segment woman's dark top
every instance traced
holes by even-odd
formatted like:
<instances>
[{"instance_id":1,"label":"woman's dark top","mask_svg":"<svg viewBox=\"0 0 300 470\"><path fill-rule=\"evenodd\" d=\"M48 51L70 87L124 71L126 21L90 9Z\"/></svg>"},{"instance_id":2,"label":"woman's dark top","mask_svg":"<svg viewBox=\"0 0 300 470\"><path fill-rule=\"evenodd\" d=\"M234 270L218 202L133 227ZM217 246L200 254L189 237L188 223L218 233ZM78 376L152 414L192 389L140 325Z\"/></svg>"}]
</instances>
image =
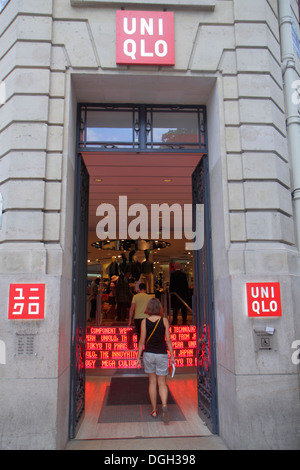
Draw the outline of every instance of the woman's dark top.
<instances>
[{"instance_id":1,"label":"woman's dark top","mask_svg":"<svg viewBox=\"0 0 300 470\"><path fill-rule=\"evenodd\" d=\"M153 322L146 318L146 338L145 347L144 351L157 354L167 354L167 346L165 338L165 328L163 318L154 322ZM147 340L151 334L158 321L159 323L149 341L147 343Z\"/></svg>"}]
</instances>

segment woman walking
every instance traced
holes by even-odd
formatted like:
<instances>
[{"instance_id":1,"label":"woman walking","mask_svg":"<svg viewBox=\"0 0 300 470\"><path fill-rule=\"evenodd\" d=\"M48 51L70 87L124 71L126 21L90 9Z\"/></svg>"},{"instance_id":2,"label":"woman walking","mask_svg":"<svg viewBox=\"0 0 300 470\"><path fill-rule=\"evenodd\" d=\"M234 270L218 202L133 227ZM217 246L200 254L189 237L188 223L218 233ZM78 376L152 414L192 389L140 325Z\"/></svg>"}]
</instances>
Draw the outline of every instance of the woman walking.
<instances>
[{"instance_id":1,"label":"woman walking","mask_svg":"<svg viewBox=\"0 0 300 470\"><path fill-rule=\"evenodd\" d=\"M141 364L142 353L143 355L144 368L149 378L149 394L152 407L151 417L157 418L157 383L162 404L163 420L165 423L169 423L169 418L167 406L168 390L166 380L168 373L168 356L167 349L169 349L171 357L171 364L175 364L172 345L169 330L169 322L163 315L162 308L159 299L152 298L147 305L145 313L150 317L143 319L141 326L141 335L139 343L139 347L137 361L137 365ZM144 345L145 348L143 352Z\"/></svg>"}]
</instances>

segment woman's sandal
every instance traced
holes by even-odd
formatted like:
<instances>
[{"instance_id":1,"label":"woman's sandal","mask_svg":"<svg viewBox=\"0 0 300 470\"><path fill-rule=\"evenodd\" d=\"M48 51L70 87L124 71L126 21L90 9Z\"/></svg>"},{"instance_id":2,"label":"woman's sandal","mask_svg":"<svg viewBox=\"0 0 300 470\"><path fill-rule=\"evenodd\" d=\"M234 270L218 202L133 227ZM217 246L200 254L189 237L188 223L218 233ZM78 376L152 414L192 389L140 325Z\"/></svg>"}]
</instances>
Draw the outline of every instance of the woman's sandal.
<instances>
[{"instance_id":1,"label":"woman's sandal","mask_svg":"<svg viewBox=\"0 0 300 470\"><path fill-rule=\"evenodd\" d=\"M157 417L157 412L158 411L154 410L149 414L151 415L153 419L157 419L158 415Z\"/></svg>"}]
</instances>

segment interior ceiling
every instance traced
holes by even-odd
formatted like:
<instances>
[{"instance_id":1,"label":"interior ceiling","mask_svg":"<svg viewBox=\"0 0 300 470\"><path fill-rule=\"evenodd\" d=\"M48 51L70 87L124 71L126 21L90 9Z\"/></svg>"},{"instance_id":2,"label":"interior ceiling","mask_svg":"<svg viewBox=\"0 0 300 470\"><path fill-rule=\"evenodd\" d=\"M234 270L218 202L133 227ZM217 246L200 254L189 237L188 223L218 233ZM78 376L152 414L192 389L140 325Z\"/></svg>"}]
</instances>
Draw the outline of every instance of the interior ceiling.
<instances>
[{"instance_id":1,"label":"interior ceiling","mask_svg":"<svg viewBox=\"0 0 300 470\"><path fill-rule=\"evenodd\" d=\"M171 154L119 153L83 152L82 155L90 177L89 214L89 237L88 256L91 260L98 259L109 259L113 253L92 248L90 244L98 240L96 233L96 225L102 218L96 215L96 209L102 203L109 203L115 207L118 221L119 196L127 196L128 207L135 203L142 203L147 207L149 216L151 212L151 204L159 204L166 203L170 206L175 203L179 203L183 209L183 204L192 204L192 197L191 176L201 157L201 154L193 154L177 153ZM173 240L166 240L171 242L171 247L161 250L157 255L161 258L175 257L182 258L185 252L185 240ZM128 222L134 218L128 217Z\"/></svg>"}]
</instances>

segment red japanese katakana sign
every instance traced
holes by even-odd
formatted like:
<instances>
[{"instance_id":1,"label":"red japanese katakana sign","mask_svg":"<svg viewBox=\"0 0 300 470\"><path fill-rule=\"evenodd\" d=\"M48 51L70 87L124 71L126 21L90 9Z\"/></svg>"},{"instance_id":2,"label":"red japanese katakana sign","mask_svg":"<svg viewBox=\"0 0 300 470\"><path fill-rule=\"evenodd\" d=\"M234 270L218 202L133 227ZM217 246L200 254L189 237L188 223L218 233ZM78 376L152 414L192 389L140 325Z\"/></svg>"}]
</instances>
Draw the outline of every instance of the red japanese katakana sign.
<instances>
[{"instance_id":1,"label":"red japanese katakana sign","mask_svg":"<svg viewBox=\"0 0 300 470\"><path fill-rule=\"evenodd\" d=\"M9 306L8 319L18 319L22 320L33 319L43 319L44 317L45 286L45 284L10 284L9 301Z\"/></svg>"}]
</instances>

